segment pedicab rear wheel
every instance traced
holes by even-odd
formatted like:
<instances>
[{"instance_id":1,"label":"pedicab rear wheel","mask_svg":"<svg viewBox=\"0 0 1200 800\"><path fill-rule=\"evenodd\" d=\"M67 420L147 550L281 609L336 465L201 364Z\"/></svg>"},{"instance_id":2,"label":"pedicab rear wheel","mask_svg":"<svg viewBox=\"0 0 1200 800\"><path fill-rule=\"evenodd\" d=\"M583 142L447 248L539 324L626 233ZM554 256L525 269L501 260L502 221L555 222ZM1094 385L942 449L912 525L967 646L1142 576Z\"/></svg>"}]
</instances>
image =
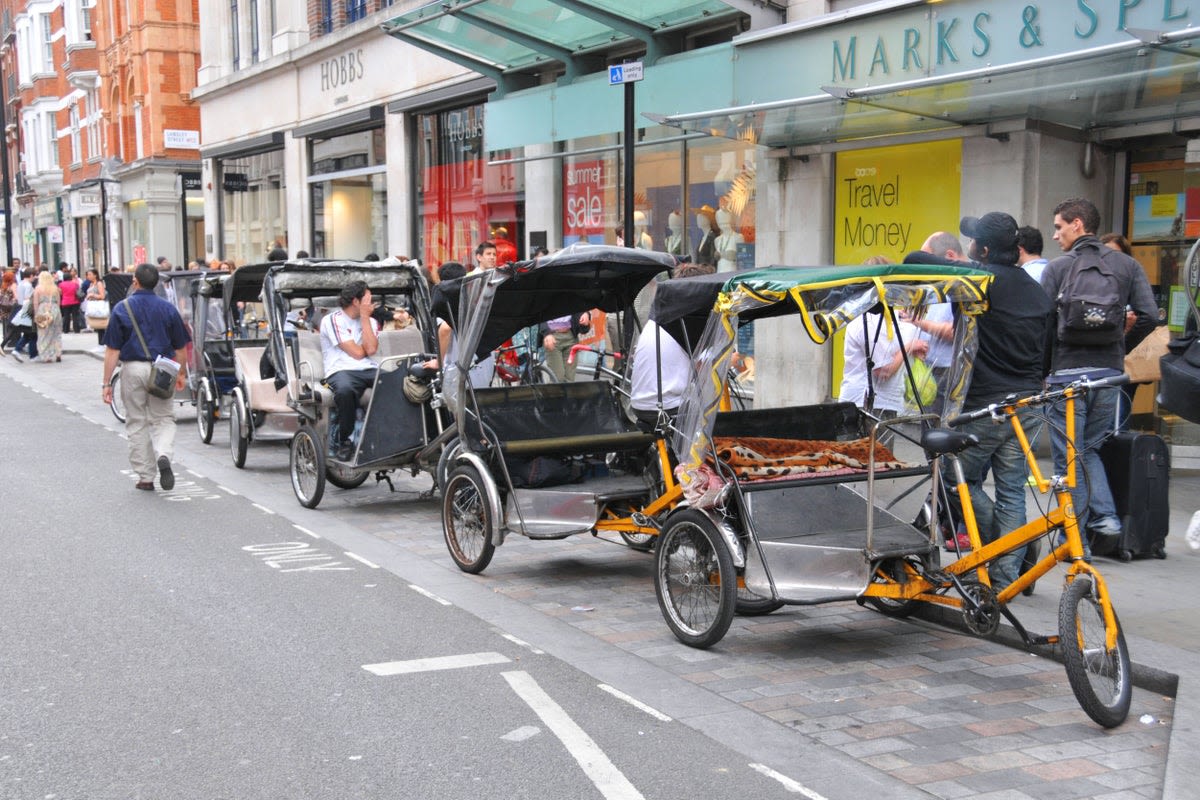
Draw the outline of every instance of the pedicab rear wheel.
<instances>
[{"instance_id":1,"label":"pedicab rear wheel","mask_svg":"<svg viewBox=\"0 0 1200 800\"><path fill-rule=\"evenodd\" d=\"M214 431L217 410L215 396L212 391L212 387L207 378L201 378L197 388L197 426L200 439L205 445L211 443Z\"/></svg>"},{"instance_id":2,"label":"pedicab rear wheel","mask_svg":"<svg viewBox=\"0 0 1200 800\"><path fill-rule=\"evenodd\" d=\"M126 415L124 401L122 396L120 383L121 373L119 368L114 371L110 383L112 390L112 401L110 408L116 419L122 423L126 423Z\"/></svg>"},{"instance_id":3,"label":"pedicab rear wheel","mask_svg":"<svg viewBox=\"0 0 1200 800\"><path fill-rule=\"evenodd\" d=\"M1080 574L1068 584L1060 600L1059 619L1059 632L1064 664L1071 688L1081 706L1090 718L1105 728L1115 727L1125 720L1130 709L1132 692L1130 659L1119 621L1115 649L1106 649L1103 610L1094 594L1092 579Z\"/></svg>"},{"instance_id":4,"label":"pedicab rear wheel","mask_svg":"<svg viewBox=\"0 0 1200 800\"><path fill-rule=\"evenodd\" d=\"M492 535L496 524L489 504L483 478L474 466L465 463L451 471L443 488L443 506L442 521L444 538L452 559L461 570L470 574L478 574L488 566L495 552L495 546Z\"/></svg>"},{"instance_id":5,"label":"pedicab rear wheel","mask_svg":"<svg viewBox=\"0 0 1200 800\"><path fill-rule=\"evenodd\" d=\"M359 487L367 480L371 473L371 469L355 469L332 463L328 463L325 472L326 478L329 483L340 489L349 490Z\"/></svg>"},{"instance_id":6,"label":"pedicab rear wheel","mask_svg":"<svg viewBox=\"0 0 1200 800\"><path fill-rule=\"evenodd\" d=\"M318 437L310 426L304 424L294 436L291 443L289 465L292 486L295 494L302 506L311 509L316 508L322 498L325 487L326 473L326 456L321 437Z\"/></svg>"},{"instance_id":7,"label":"pedicab rear wheel","mask_svg":"<svg viewBox=\"0 0 1200 800\"><path fill-rule=\"evenodd\" d=\"M907 582L908 572L904 565L911 559L913 564L919 562L919 558L914 555L907 558L897 558L887 559L877 565L872 577L872 584L902 584ZM911 615L916 609L919 601L910 599L902 599L872 596L865 596L864 600L876 610L885 615L895 618L905 618Z\"/></svg>"},{"instance_id":8,"label":"pedicab rear wheel","mask_svg":"<svg viewBox=\"0 0 1200 800\"><path fill-rule=\"evenodd\" d=\"M737 593L737 578L731 554L713 523L701 512L694 509L683 509L672 513L660 534L656 552L655 589L661 612L673 633L681 642L696 648L707 648L720 641L728 630L735 612Z\"/></svg>"},{"instance_id":9,"label":"pedicab rear wheel","mask_svg":"<svg viewBox=\"0 0 1200 800\"><path fill-rule=\"evenodd\" d=\"M230 450L234 466L239 469L244 468L246 461L249 441L248 422L246 418L246 409L240 393L236 390L230 401ZM246 433L241 432L243 428L247 429Z\"/></svg>"}]
</instances>

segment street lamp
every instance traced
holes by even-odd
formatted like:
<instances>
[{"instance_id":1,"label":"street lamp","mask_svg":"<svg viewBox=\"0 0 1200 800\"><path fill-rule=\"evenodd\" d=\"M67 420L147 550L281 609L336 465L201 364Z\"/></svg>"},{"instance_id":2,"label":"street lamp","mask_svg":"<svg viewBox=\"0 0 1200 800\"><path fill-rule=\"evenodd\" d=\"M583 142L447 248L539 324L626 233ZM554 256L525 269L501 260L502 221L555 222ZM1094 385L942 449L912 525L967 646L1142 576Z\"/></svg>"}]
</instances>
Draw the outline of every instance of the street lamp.
<instances>
[{"instance_id":1,"label":"street lamp","mask_svg":"<svg viewBox=\"0 0 1200 800\"><path fill-rule=\"evenodd\" d=\"M3 206L5 225L5 242L7 258L5 266L10 266L13 261L13 254L11 224L11 186L9 156L7 112L7 99L5 95L5 89L4 58L10 50L6 43L0 50L0 136L3 136L3 152L0 161L0 189L3 193Z\"/></svg>"}]
</instances>

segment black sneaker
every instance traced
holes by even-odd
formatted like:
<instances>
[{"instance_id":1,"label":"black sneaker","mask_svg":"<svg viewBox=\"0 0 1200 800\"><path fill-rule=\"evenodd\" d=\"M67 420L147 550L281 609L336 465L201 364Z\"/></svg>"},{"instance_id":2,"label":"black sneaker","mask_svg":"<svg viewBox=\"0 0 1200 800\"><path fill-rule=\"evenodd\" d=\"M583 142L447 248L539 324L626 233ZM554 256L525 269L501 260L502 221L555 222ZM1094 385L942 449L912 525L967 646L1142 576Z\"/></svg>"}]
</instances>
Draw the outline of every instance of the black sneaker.
<instances>
[{"instance_id":1,"label":"black sneaker","mask_svg":"<svg viewBox=\"0 0 1200 800\"><path fill-rule=\"evenodd\" d=\"M337 448L335 456L336 460L343 462L349 462L352 460L354 451L354 444L347 442L342 444Z\"/></svg>"},{"instance_id":2,"label":"black sneaker","mask_svg":"<svg viewBox=\"0 0 1200 800\"><path fill-rule=\"evenodd\" d=\"M168 491L173 489L175 485L175 479L169 458L165 455L158 457L157 464L159 475L159 481L162 489Z\"/></svg>"}]
</instances>

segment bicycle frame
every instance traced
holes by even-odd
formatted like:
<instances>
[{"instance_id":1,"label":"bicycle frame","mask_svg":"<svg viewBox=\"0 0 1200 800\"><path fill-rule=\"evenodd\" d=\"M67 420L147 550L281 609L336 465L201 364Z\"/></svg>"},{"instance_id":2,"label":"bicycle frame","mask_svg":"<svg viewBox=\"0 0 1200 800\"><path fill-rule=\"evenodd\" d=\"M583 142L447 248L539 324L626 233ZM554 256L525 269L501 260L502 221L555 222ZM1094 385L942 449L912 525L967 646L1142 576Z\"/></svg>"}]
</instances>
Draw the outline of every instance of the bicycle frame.
<instances>
[{"instance_id":1,"label":"bicycle frame","mask_svg":"<svg viewBox=\"0 0 1200 800\"><path fill-rule=\"evenodd\" d=\"M1039 517L985 545L981 541L968 486L957 456L948 454L954 468L957 495L962 506L963 518L972 549L931 577L920 573L909 564L905 564L906 580L902 582L887 581L868 585L862 596L926 602L962 609L964 598L940 593L952 585L933 579L940 575L959 577L975 571L981 584L991 587L987 564L998 557L1022 547L1061 527L1066 540L995 596L1001 607L1054 568L1061 561L1070 561L1065 580L1069 583L1082 573L1088 575L1094 582L1105 623L1106 647L1116 647L1118 629L1107 586L1099 572L1084 560L1084 548L1070 490L1076 486L1076 450L1074 442L1074 405L1078 390L1072 385L1061 390L1061 397L1066 401L1065 414L1067 457L1067 475L1044 477L1017 413L1019 409L1042 404L1058 392L1023 398L991 410L992 417L1007 416L1040 492L1054 491L1057 506ZM1045 643L1057 643L1057 635L1044 638Z\"/></svg>"}]
</instances>

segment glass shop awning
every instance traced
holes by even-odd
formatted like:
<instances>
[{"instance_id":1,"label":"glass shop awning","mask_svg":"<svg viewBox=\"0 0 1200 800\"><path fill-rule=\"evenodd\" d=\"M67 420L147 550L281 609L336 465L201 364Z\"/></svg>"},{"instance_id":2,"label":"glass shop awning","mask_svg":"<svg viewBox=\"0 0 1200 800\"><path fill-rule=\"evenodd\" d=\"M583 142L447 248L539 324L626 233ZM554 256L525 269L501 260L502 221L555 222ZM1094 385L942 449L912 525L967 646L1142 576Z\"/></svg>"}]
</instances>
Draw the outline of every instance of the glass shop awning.
<instances>
[{"instance_id":1,"label":"glass shop awning","mask_svg":"<svg viewBox=\"0 0 1200 800\"><path fill-rule=\"evenodd\" d=\"M655 63L659 57L677 52L680 30L742 14L738 7L744 0L639 0L633 3L626 0L441 0L396 16L381 26L386 33L496 80L502 92L508 77L516 74L541 72L560 64L567 82L580 75L605 69L604 54L632 44L644 48L646 65Z\"/></svg>"},{"instance_id":2,"label":"glass shop awning","mask_svg":"<svg viewBox=\"0 0 1200 800\"><path fill-rule=\"evenodd\" d=\"M1055 125L1103 138L1105 131L1121 130L1131 134L1153 122L1200 116L1200 40L1200 30L1190 29L1173 34L1140 34L1150 41L1141 41L1130 31L1130 41L1014 64L864 88L822 86L821 93L793 99L666 116L646 115L659 124L747 141L774 148L802 147L876 137L992 124L1012 120L1029 120Z\"/></svg>"}]
</instances>

